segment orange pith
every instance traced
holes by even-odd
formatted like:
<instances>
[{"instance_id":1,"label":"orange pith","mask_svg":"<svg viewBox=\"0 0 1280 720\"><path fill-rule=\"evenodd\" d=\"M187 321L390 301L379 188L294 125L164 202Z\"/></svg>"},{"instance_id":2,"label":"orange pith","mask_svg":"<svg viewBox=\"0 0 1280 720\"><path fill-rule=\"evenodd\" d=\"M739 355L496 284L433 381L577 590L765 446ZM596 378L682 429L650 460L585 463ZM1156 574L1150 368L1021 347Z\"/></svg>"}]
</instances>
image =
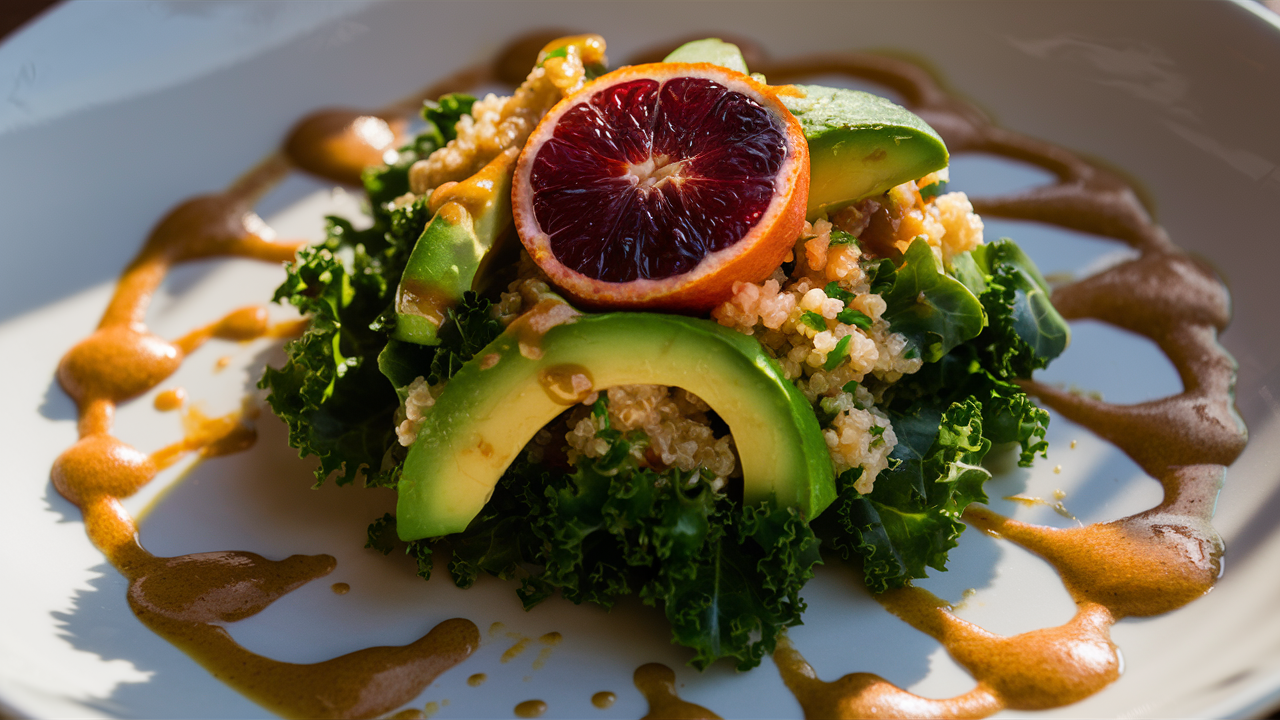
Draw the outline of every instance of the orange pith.
<instances>
[{"instance_id":1,"label":"orange pith","mask_svg":"<svg viewBox=\"0 0 1280 720\"><path fill-rule=\"evenodd\" d=\"M696 313L708 310L729 297L735 281L761 282L781 264L803 228L809 181L808 147L798 121L778 101L773 90L745 75L712 64L658 63L622 68L597 79L552 108L532 134L518 160L512 195L515 224L526 250L554 284L584 307L595 309L646 309ZM651 217L636 209L638 203L671 221L666 225L633 221ZM574 224L569 246L560 234L555 240L544 228L544 221L554 229ZM581 209L570 202L556 206L562 197L575 202L583 191L601 199ZM648 146L637 145L641 124L652 120ZM598 160L600 147L624 151L627 157ZM615 129L607 124L621 116L618 139L598 140ZM699 98L724 98L702 113ZM607 266L610 257L630 266L626 273ZM752 143L768 146L769 159L765 161ZM725 107L748 114L737 128L738 117ZM680 147L680 152L658 152L660 147ZM715 145L721 134L732 140ZM556 184L575 186L562 192Z\"/></svg>"}]
</instances>

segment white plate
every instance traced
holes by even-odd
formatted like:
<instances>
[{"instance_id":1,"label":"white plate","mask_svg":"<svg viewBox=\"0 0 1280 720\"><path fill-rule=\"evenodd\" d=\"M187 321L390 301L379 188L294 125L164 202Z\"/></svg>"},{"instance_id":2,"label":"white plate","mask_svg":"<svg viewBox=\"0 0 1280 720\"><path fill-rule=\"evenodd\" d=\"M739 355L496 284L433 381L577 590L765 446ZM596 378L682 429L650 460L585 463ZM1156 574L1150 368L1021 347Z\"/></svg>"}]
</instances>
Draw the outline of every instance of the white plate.
<instances>
[{"instance_id":1,"label":"white plate","mask_svg":"<svg viewBox=\"0 0 1280 720\"><path fill-rule=\"evenodd\" d=\"M255 717L265 714L138 623L125 604L124 581L86 541L78 512L48 484L50 463L75 437L74 408L52 377L58 358L96 324L115 277L159 215L185 197L221 188L276 146L295 118L321 106L377 107L460 67L488 58L509 38L527 29L553 27L603 33L615 62L646 46L709 31L752 37L780 59L823 50L883 49L921 59L954 90L989 111L1003 125L1101 159L1139 181L1174 242L1214 264L1233 292L1236 319L1221 340L1240 362L1238 405L1253 437L1229 475L1215 523L1228 542L1226 574L1212 594L1169 616L1120 622L1113 633L1126 662L1121 680L1081 703L1043 716L1247 716L1280 702L1280 529L1280 323L1275 322L1275 272L1280 263L1280 37L1274 16L1254 4L760 4L243 4L211 3L81 3L60 6L0 45L0 195L4 200L0 301L5 495L0 510L0 710L30 716ZM264 419L253 451L167 472L132 507L161 503L142 523L142 541L157 555L239 548L277 558L295 552L334 554L339 569L229 629L248 648L282 660L315 661L369 645L406 643L442 619L462 614L480 625L486 641L476 655L429 687L411 706L442 705L438 716L509 716L520 700L543 699L551 716L638 717L647 709L630 675L643 662L662 662L677 669L683 697L729 717L796 717L801 711L769 662L741 676L719 665L701 674L684 667L685 653L670 646L662 615L631 602L607 613L554 600L525 614L510 587L491 579L459 592L443 577L422 584L400 559L361 550L364 525L387 505L377 493L331 488L310 492L310 465L293 457L278 423ZM968 690L972 682L935 643L882 611L845 571L832 565L806 588L807 624L790 635L825 680L865 669L924 695L943 697ZM1074 609L1050 568L1025 552L970 530L953 556L953 570L923 583L950 601L975 588L961 615L1003 634L1064 622ZM990 495L1068 491L1067 506L1086 522L1124 515L1156 503L1159 491L1124 456L1079 428L1055 419L1049 461L995 479ZM1175 392L1179 383L1168 362L1145 341L1080 322L1072 349L1045 376L1130 402ZM170 338L242 304L265 300L282 273L242 261L188 265L169 279L149 315L154 331ZM233 409L275 349L265 342L245 347L213 342L159 389L182 385L212 413ZM1082 269L1120 246L1062 231L988 218L988 236L1013 235L1048 272ZM320 212L354 203L309 179L293 178L258 208L283 236L321 237ZM154 411L149 394L121 410L117 431L148 452L181 437L177 416ZM988 159L960 157L951 171L955 187L977 192L1039 182L1037 173ZM535 647L507 664L498 659L516 640L555 631L566 639L546 654ZM1037 522L1062 522L1050 512L995 500L996 510ZM603 712L589 703L600 689L616 692L619 702ZM464 681L478 671L491 677L477 689ZM328 588L341 580L353 589L340 597ZM213 372L224 354L232 367Z\"/></svg>"}]
</instances>

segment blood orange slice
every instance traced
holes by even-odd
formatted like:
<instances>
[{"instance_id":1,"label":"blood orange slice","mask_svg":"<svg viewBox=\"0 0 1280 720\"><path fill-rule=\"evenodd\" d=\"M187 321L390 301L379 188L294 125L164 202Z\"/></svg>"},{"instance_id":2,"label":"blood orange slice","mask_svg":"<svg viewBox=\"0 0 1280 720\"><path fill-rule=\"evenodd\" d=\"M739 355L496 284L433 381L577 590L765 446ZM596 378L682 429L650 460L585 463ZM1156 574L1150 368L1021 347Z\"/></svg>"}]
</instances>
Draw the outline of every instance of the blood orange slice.
<instances>
[{"instance_id":1,"label":"blood orange slice","mask_svg":"<svg viewBox=\"0 0 1280 720\"><path fill-rule=\"evenodd\" d=\"M513 212L519 236L534 260L560 289L589 308L642 308L694 312L707 310L730 296L734 281L762 281L781 263L803 228L809 181L808 149L800 124L777 99L772 89L741 73L706 63L656 63L623 68L601 77L553 107L532 134L519 159L513 185Z\"/></svg>"}]
</instances>

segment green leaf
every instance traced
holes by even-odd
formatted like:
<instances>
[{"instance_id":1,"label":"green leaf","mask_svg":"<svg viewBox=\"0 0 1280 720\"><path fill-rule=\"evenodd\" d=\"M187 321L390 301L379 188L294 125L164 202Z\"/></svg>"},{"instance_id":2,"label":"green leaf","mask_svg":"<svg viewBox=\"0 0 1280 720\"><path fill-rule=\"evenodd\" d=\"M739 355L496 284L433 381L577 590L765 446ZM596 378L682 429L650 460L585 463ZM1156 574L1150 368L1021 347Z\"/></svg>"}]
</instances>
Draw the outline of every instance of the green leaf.
<instances>
[{"instance_id":1,"label":"green leaf","mask_svg":"<svg viewBox=\"0 0 1280 720\"><path fill-rule=\"evenodd\" d=\"M864 330L870 330L873 324L872 320L869 316L862 312L851 308L847 308L839 313L836 319L843 324L852 325Z\"/></svg>"},{"instance_id":2,"label":"green leaf","mask_svg":"<svg viewBox=\"0 0 1280 720\"><path fill-rule=\"evenodd\" d=\"M834 348L828 355L823 365L824 370L830 371L835 369L848 355L848 347L850 343L851 337L847 335L839 340Z\"/></svg>"},{"instance_id":3,"label":"green leaf","mask_svg":"<svg viewBox=\"0 0 1280 720\"><path fill-rule=\"evenodd\" d=\"M385 555L390 554L397 544L398 540L395 530L395 516L390 513L385 513L382 517L370 524L367 529L367 535L366 548L376 550Z\"/></svg>"},{"instance_id":4,"label":"green leaf","mask_svg":"<svg viewBox=\"0 0 1280 720\"><path fill-rule=\"evenodd\" d=\"M335 474L340 485L364 476L375 481L391 473L394 466L385 462L396 441L392 417L399 403L395 392L377 372L376 358L385 342L385 335L368 327L390 302L391 289L384 274L397 263L394 249L377 226L360 232L345 220L330 217L326 242L301 250L274 298L292 304L311 319L305 334L286 345L287 360L281 368L267 367L259 385L270 390L267 401L289 427L290 442L303 456L315 455L321 460L316 472L317 482Z\"/></svg>"},{"instance_id":5,"label":"green leaf","mask_svg":"<svg viewBox=\"0 0 1280 720\"><path fill-rule=\"evenodd\" d=\"M434 101L429 100L425 102L420 115L427 124L427 129L423 134L434 140L437 146L441 147L456 138L456 124L464 114L469 114L476 99L466 93L453 93L442 96Z\"/></svg>"},{"instance_id":6,"label":"green leaf","mask_svg":"<svg viewBox=\"0 0 1280 720\"><path fill-rule=\"evenodd\" d=\"M847 304L856 297L853 293L840 287L837 281L830 281L824 288L824 293L827 297L837 299Z\"/></svg>"},{"instance_id":7,"label":"green leaf","mask_svg":"<svg viewBox=\"0 0 1280 720\"><path fill-rule=\"evenodd\" d=\"M980 299L992 322L980 340L987 365L999 376L1026 378L1036 369L1042 368L1064 351L1070 340L1070 329L1066 322L1052 305L1048 285L1032 262L1015 243L1006 239L981 246L973 251L974 261L987 272L987 288Z\"/></svg>"},{"instance_id":8,"label":"green leaf","mask_svg":"<svg viewBox=\"0 0 1280 720\"><path fill-rule=\"evenodd\" d=\"M801 316L800 320L805 325L819 332L827 330L826 322L822 315L811 311L805 311Z\"/></svg>"},{"instance_id":9,"label":"green leaf","mask_svg":"<svg viewBox=\"0 0 1280 720\"><path fill-rule=\"evenodd\" d=\"M845 245L850 245L861 246L859 239L850 233L840 230L833 229L830 233L830 239L829 246L833 247Z\"/></svg>"},{"instance_id":10,"label":"green leaf","mask_svg":"<svg viewBox=\"0 0 1280 720\"><path fill-rule=\"evenodd\" d=\"M982 407L971 399L940 409L937 405L918 404L905 414L890 414L898 441L890 468L880 473L870 494L864 496L853 487L862 469L849 470L838 479L838 494L832 519L819 524L822 539L847 559L860 559L867 586L876 593L905 585L910 579L926 577L927 568L945 570L947 554L965 528L959 516L970 503L986 501L983 485L991 474L980 466L992 443L982 435Z\"/></svg>"},{"instance_id":11,"label":"green leaf","mask_svg":"<svg viewBox=\"0 0 1280 720\"><path fill-rule=\"evenodd\" d=\"M905 253L903 266L897 269L892 288L881 294L887 307L883 317L889 322L891 331L905 335L910 345L916 348L926 363L935 362L958 345L978 335L986 323L986 315L980 302L963 284L946 274L939 266L929 245L921 238L917 238Z\"/></svg>"},{"instance_id":12,"label":"green leaf","mask_svg":"<svg viewBox=\"0 0 1280 720\"><path fill-rule=\"evenodd\" d=\"M937 197L946 191L948 185L948 181L936 181L919 189L922 198L926 200Z\"/></svg>"}]
</instances>

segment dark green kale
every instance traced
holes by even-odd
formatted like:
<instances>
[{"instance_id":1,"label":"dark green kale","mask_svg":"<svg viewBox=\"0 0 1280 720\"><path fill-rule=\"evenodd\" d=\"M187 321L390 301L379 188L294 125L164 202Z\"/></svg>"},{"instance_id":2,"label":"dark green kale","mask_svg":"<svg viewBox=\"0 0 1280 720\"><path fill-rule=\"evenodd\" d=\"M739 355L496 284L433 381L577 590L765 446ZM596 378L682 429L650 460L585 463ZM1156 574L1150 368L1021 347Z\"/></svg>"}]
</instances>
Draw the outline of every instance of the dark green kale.
<instances>
[{"instance_id":1,"label":"dark green kale","mask_svg":"<svg viewBox=\"0 0 1280 720\"><path fill-rule=\"evenodd\" d=\"M469 588L481 572L522 583L518 594L529 609L557 592L574 603L590 602L608 608L624 595L637 594L645 603L665 610L675 641L695 651L689 663L701 669L721 658L730 658L740 670L755 666L775 648L781 629L799 624L804 605L798 594L820 560L819 541L796 510L768 505L743 508L696 472L655 471L638 466L631 447L648 441L639 432L625 436L607 427L597 434L612 444L603 458L580 459L576 468L566 472L520 458L507 471L480 515L463 532L433 540L451 552L449 571L456 585ZM370 546L384 550L395 544L379 525L370 528Z\"/></svg>"},{"instance_id":2,"label":"dark green kale","mask_svg":"<svg viewBox=\"0 0 1280 720\"><path fill-rule=\"evenodd\" d=\"M971 253L976 265L986 276L986 289L980 299L991 321L978 342L983 358L983 364L1001 378L1029 378L1034 370L1044 368L1065 349L1069 341L1069 326L1051 303L1048 285L1033 263L1013 241L1003 240L980 246Z\"/></svg>"},{"instance_id":3,"label":"dark green kale","mask_svg":"<svg viewBox=\"0 0 1280 720\"><path fill-rule=\"evenodd\" d=\"M927 567L945 571L947 554L965 528L959 516L971 502L986 502L983 485L991 474L980 465L991 444L983 435L981 406L968 399L943 410L936 405L920 404L903 413L889 413L897 438L890 468L880 473L870 494L862 495L853 486L862 473L860 468L844 472L838 479L838 498L817 523L821 537L846 560L861 560L866 585L875 593L902 586L911 579L925 577Z\"/></svg>"},{"instance_id":4,"label":"dark green kale","mask_svg":"<svg viewBox=\"0 0 1280 720\"><path fill-rule=\"evenodd\" d=\"M453 93L445 95L434 101L429 100L425 102L420 115L428 126L419 137L424 137L438 147L442 147L457 136L456 125L463 115L470 114L476 98L464 93Z\"/></svg>"},{"instance_id":5,"label":"dark green kale","mask_svg":"<svg viewBox=\"0 0 1280 720\"><path fill-rule=\"evenodd\" d=\"M935 362L960 344L977 336L986 324L986 318L982 305L968 288L945 272L935 258L932 250L923 238L917 238L903 255L904 264L895 271L891 286L881 294L887 306L884 316L893 331L902 334L926 362ZM888 284L887 269L877 265L877 273L872 283Z\"/></svg>"},{"instance_id":6,"label":"dark green kale","mask_svg":"<svg viewBox=\"0 0 1280 720\"><path fill-rule=\"evenodd\" d=\"M393 164L366 170L363 179L370 200L373 222L370 228L358 231L348 220L330 217L324 242L301 250L273 300L290 303L311 320L303 336L286 345L287 360L281 368L267 368L259 386L269 390L268 403L289 427L290 443L302 456L315 455L321 460L315 474L319 483L334 474L336 483L346 484L361 478L372 484L393 484L402 449L397 443L393 418L400 401L395 390L380 373L377 360L387 343L394 294L407 258L430 217L423 200L396 209L390 202L408 189L408 170L412 162L438 147L437 139L423 134L402 149Z\"/></svg>"},{"instance_id":7,"label":"dark green kale","mask_svg":"<svg viewBox=\"0 0 1280 720\"><path fill-rule=\"evenodd\" d=\"M890 458L890 467L878 475L871 494L863 495L853 488L862 470L849 470L838 478L838 500L815 524L819 536L846 559L861 562L868 587L877 593L926 576L926 568L945 569L947 554L965 527L958 517L969 503L986 501L982 486L991 474L980 466L991 445L1019 444L1021 465L1030 466L1036 454L1045 455L1048 413L1035 405L1014 381L1045 365L1065 347L1069 328L1049 303L1047 286L1033 264L1012 241L1003 240L953 258L950 274L943 276L926 244L918 239L905 254L902 268L888 260L870 261L865 267L873 287L886 301L890 329L905 334L927 363L886 390L881 404L891 420L898 442Z\"/></svg>"},{"instance_id":8,"label":"dark green kale","mask_svg":"<svg viewBox=\"0 0 1280 720\"><path fill-rule=\"evenodd\" d=\"M637 467L629 443L643 439L614 437L611 451L602 458L580 461L574 472L551 480L530 516L533 532L542 542L536 561L543 568L526 579L521 594L529 607L556 590L573 602L587 601L608 607L621 595L637 593L645 603L663 608L671 624L674 640L696 652L689 663L701 669L720 658L732 658L739 670L753 667L775 647L781 629L798 624L804 607L798 593L819 561L818 540L795 509L765 505L743 508L713 488L702 476L672 469L660 473Z\"/></svg>"},{"instance_id":9,"label":"dark green kale","mask_svg":"<svg viewBox=\"0 0 1280 720\"><path fill-rule=\"evenodd\" d=\"M334 473L339 484L350 483L362 475L372 477L388 471L383 462L389 448L396 443L392 416L399 403L395 393L377 369L376 358L385 343L385 335L369 327L390 301L394 288L383 270L394 258L386 251L391 247L376 229L357 231L347 221L330 217L326 242L302 249L274 297L277 302L290 302L311 320L305 334L286 345L287 361L280 369L267 367L259 385L271 391L267 401L289 427L290 442L303 456L315 455L321 460L315 474L319 483Z\"/></svg>"}]
</instances>

